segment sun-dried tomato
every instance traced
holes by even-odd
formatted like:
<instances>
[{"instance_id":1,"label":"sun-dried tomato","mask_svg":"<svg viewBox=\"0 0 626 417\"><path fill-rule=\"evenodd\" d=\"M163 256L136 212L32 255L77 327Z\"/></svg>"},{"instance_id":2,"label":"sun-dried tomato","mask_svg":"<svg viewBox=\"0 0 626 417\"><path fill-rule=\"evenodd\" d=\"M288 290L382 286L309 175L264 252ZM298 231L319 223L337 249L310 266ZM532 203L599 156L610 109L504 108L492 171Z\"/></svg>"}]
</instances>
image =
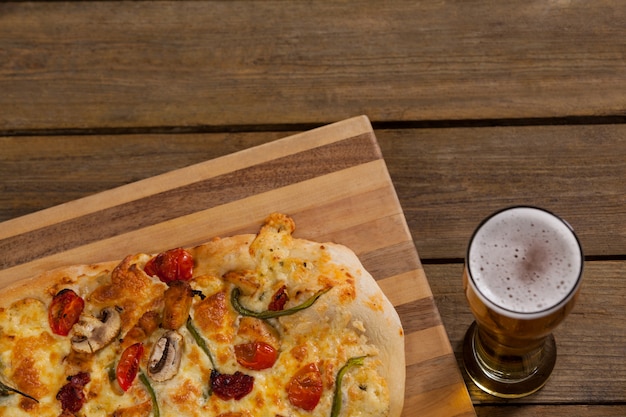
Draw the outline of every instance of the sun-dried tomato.
<instances>
[{"instance_id":1,"label":"sun-dried tomato","mask_svg":"<svg viewBox=\"0 0 626 417\"><path fill-rule=\"evenodd\" d=\"M212 370L211 377L211 387L213 392L220 398L224 400L228 400L232 399L239 400L252 391L254 382L254 377L242 373L238 371L233 374L222 374Z\"/></svg>"},{"instance_id":2,"label":"sun-dried tomato","mask_svg":"<svg viewBox=\"0 0 626 417\"><path fill-rule=\"evenodd\" d=\"M67 377L68 383L63 386L56 395L56 399L60 401L63 410L75 413L81 409L85 401L85 396L83 389L90 381L90 374L85 372L81 372L73 376Z\"/></svg>"}]
</instances>

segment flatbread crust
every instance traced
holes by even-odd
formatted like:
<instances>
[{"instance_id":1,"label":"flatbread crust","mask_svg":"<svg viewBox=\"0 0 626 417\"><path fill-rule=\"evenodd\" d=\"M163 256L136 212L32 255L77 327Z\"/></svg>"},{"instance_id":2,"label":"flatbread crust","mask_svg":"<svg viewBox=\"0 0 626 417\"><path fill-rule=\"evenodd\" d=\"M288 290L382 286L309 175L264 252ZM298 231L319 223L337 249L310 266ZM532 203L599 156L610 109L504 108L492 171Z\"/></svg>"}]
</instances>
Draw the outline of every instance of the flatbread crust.
<instances>
[{"instance_id":1,"label":"flatbread crust","mask_svg":"<svg viewBox=\"0 0 626 417\"><path fill-rule=\"evenodd\" d=\"M382 364L381 374L388 382L390 398L390 416L400 416L403 408L405 388L405 368L404 334L399 317L394 307L382 291L374 279L362 266L357 256L347 247L335 244L326 244L332 258L337 264L349 266L353 270L356 277L357 295L355 302L346 307L354 317L367 324L365 334L369 341L379 349L379 358Z\"/></svg>"},{"instance_id":2,"label":"flatbread crust","mask_svg":"<svg viewBox=\"0 0 626 417\"><path fill-rule=\"evenodd\" d=\"M324 268L317 276L294 277L284 276L288 285L305 288L320 284L320 275L334 288L318 300L314 306L298 313L297 320L289 317L281 318L283 326L298 326L299 331L306 331L302 326L314 328L325 317L345 316L352 326L360 327L368 344L377 348L378 373L386 380L389 394L389 417L401 416L404 399L405 371L404 335L399 316L374 279L365 269L354 252L345 246L334 243L321 243L291 237L292 230L283 231L271 221L273 214L264 227L274 228L271 233L265 233L263 228L258 235L248 234L216 239L188 250L197 261L194 274L221 277L229 271L252 269L273 268L274 262L292 259L315 262L325 257ZM112 261L89 265L78 265L47 272L35 277L18 282L0 292L0 307L6 307L18 299L51 297L63 288L76 288L82 293L89 293L98 286L101 278L109 276L121 261ZM138 254L132 256L133 262L144 264L154 255ZM278 255L273 251L273 247L278 249ZM50 299L44 301L48 306Z\"/></svg>"}]
</instances>

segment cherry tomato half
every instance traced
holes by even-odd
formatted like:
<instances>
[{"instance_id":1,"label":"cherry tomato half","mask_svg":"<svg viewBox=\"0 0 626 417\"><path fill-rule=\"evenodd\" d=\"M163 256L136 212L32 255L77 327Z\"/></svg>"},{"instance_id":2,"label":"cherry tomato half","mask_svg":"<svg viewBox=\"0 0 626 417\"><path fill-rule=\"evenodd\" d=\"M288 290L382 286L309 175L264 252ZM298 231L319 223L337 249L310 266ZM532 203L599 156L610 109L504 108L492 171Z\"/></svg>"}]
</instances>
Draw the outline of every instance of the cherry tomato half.
<instances>
[{"instance_id":1,"label":"cherry tomato half","mask_svg":"<svg viewBox=\"0 0 626 417\"><path fill-rule=\"evenodd\" d=\"M78 320L84 308L84 300L71 289L63 289L54 296L48 310L48 316L50 328L55 334L63 336L68 335L72 327Z\"/></svg>"},{"instance_id":2,"label":"cherry tomato half","mask_svg":"<svg viewBox=\"0 0 626 417\"><path fill-rule=\"evenodd\" d=\"M192 255L182 248L176 248L161 253L150 259L145 265L144 270L148 275L154 276L158 276L160 280L166 283L177 280L182 280L186 281L192 278L194 262Z\"/></svg>"},{"instance_id":3,"label":"cherry tomato half","mask_svg":"<svg viewBox=\"0 0 626 417\"><path fill-rule=\"evenodd\" d=\"M323 389L323 383L321 374L318 367L315 363L311 363L301 368L291 379L287 386L287 390L288 398L292 405L303 409L307 411L312 411L317 405L321 397Z\"/></svg>"},{"instance_id":4,"label":"cherry tomato half","mask_svg":"<svg viewBox=\"0 0 626 417\"><path fill-rule=\"evenodd\" d=\"M143 343L135 343L124 350L116 368L116 375L117 381L122 390L127 391L131 386L139 370L140 361L143 354L144 348Z\"/></svg>"},{"instance_id":5,"label":"cherry tomato half","mask_svg":"<svg viewBox=\"0 0 626 417\"><path fill-rule=\"evenodd\" d=\"M268 344L263 342L253 342L251 343L239 344L234 347L237 362L245 368L253 370L260 370L272 367L277 358L278 354L275 348Z\"/></svg>"}]
</instances>

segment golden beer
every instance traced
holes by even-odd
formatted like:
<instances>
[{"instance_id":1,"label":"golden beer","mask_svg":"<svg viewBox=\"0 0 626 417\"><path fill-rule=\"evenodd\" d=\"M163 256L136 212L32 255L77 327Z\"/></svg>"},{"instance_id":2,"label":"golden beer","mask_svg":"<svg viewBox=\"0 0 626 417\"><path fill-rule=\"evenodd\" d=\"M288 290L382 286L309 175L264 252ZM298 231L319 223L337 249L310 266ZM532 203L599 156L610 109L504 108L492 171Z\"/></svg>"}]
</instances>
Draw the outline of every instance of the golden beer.
<instances>
[{"instance_id":1,"label":"golden beer","mask_svg":"<svg viewBox=\"0 0 626 417\"><path fill-rule=\"evenodd\" d=\"M475 320L466 335L463 348L464 364L469 376L481 389L493 395L508 398L529 395L544 385L553 369L556 359L556 346L551 332L565 319L573 307L579 291L583 266L583 255L578 239L569 225L558 217L544 210L533 207L520 206L499 211L482 222L474 233L468 247L463 277L464 291Z\"/></svg>"}]
</instances>

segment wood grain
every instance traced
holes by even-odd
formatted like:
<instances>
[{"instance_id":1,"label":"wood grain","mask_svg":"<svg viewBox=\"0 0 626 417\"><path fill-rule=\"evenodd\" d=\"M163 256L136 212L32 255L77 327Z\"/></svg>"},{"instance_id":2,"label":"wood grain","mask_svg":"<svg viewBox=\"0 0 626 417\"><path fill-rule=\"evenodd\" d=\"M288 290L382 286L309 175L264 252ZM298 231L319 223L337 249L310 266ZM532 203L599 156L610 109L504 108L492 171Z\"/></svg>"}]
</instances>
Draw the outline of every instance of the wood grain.
<instances>
[{"instance_id":1,"label":"wood grain","mask_svg":"<svg viewBox=\"0 0 626 417\"><path fill-rule=\"evenodd\" d=\"M626 125L590 125L586 126L541 126L439 129L388 129L375 132L421 259L459 259L463 257L467 240L476 224L490 212L504 206L522 203L539 205L555 211L571 223L578 233L587 256L606 256L623 253L626 243L626 140ZM278 132L152 135L125 135L0 137L0 222L109 189L272 141L288 133Z\"/></svg>"},{"instance_id":2,"label":"wood grain","mask_svg":"<svg viewBox=\"0 0 626 417\"><path fill-rule=\"evenodd\" d=\"M546 126L395 130L377 131L382 149L422 259L463 258L468 238L477 224L491 212L503 207L520 204L532 204L551 210L567 220L577 231L586 256L604 256L623 253L626 244L626 125L592 125L588 126Z\"/></svg>"},{"instance_id":3,"label":"wood grain","mask_svg":"<svg viewBox=\"0 0 626 417\"><path fill-rule=\"evenodd\" d=\"M87 2L0 2L0 240L37 230L50 232L78 212L83 219L116 202L152 195L172 183L143 182L151 188L136 191L131 184L268 143L303 130L359 114L367 114L379 129L375 132L387 167L380 172L391 177L396 192L358 182L359 201L336 190L309 196L330 202L321 206L328 219L366 217L378 219L365 230L356 223L321 228L314 208L304 209L306 197L287 186L287 201L276 193L267 195L299 213L298 229L327 240L341 239L355 247L402 314L409 329L407 355L435 365L455 360L463 333L472 320L460 289L460 270L466 242L475 225L491 211L512 204L533 204L549 208L567 219L576 229L588 259L583 298L557 333L560 358L552 381L538 395L511 402L495 400L468 384L479 416L609 417L626 415L623 321L626 232L626 25L626 3L618 0L579 1L555 0L384 2L361 0L348 2L245 0L241 1ZM472 410L453 413L441 403L467 406L467 390L462 382L411 396L406 402L432 416L473 415ZM254 231L255 221L235 204L225 204L217 215L231 215L239 226L222 232ZM167 226L199 241L203 235L172 218ZM112 243L126 250L129 240L114 236L93 247L92 256ZM390 207L376 202L397 200L405 211L385 216ZM20 258L5 246L0 252L0 260ZM333 184L323 179L306 183L324 189ZM91 206L69 203L92 195ZM145 230L162 239L166 233L147 226ZM433 304L438 306L443 322L431 313ZM451 347L435 350L450 335ZM36 211L51 209L54 221ZM134 193L109 193L118 186ZM206 174L192 170L187 174L197 179ZM443 380L431 373L436 388ZM184 219L196 222L203 212ZM406 224L414 243L406 240ZM227 164L247 163L230 158ZM362 177L378 183L376 175Z\"/></svg>"},{"instance_id":4,"label":"wood grain","mask_svg":"<svg viewBox=\"0 0 626 417\"><path fill-rule=\"evenodd\" d=\"M514 0L499 8L489 1L413 2L323 2L246 1L228 2L90 2L0 3L0 130L7 132L46 129L70 129L221 126L308 123L323 123L366 113L375 121L391 121L534 118L625 115L626 51L626 8L623 2L607 0L590 2Z\"/></svg>"},{"instance_id":5,"label":"wood grain","mask_svg":"<svg viewBox=\"0 0 626 417\"><path fill-rule=\"evenodd\" d=\"M402 322L406 337L407 369L404 416L414 415L437 416L442 413L463 416L475 415L469 396L448 340L375 136L366 117L358 117L152 177L1 223L0 230L0 287L49 269L76 263L89 263L123 258L128 253L144 252L153 253L173 247L199 244L215 237L256 231L264 218L273 211L288 213L295 219L298 228L295 235L318 241L328 240L347 245L356 252L365 267L389 294ZM397 288L414 291L400 293Z\"/></svg>"},{"instance_id":6,"label":"wood grain","mask_svg":"<svg viewBox=\"0 0 626 417\"><path fill-rule=\"evenodd\" d=\"M0 181L2 192L0 196L0 222L134 182L239 151L284 137L297 132L264 132L257 133L174 134L126 135L109 134L105 135L0 137Z\"/></svg>"},{"instance_id":7,"label":"wood grain","mask_svg":"<svg viewBox=\"0 0 626 417\"><path fill-rule=\"evenodd\" d=\"M0 263L0 268L6 268L38 258L74 248L79 245L106 239L111 237L194 213L209 201L214 205L224 205L295 183L301 182L336 171L380 159L380 153L377 148L367 147L371 139L370 135L364 134L320 148L297 153L217 175L144 196L133 195L133 199L127 202L112 201L117 204L109 208L96 205L94 212L81 215L65 208L66 213L72 213L72 218L62 221L56 218L52 224L0 240L0 251L6 254ZM168 207L167 212L153 212L150 207L159 206ZM92 228L99 223L107 224L107 228ZM189 176L191 172L178 172L179 176ZM56 244L52 248L47 242L55 240ZM294 166L300 167L295 171L287 169ZM325 166L312 161L325 161ZM134 187L145 192L145 187ZM159 185L166 179L160 178Z\"/></svg>"}]
</instances>

